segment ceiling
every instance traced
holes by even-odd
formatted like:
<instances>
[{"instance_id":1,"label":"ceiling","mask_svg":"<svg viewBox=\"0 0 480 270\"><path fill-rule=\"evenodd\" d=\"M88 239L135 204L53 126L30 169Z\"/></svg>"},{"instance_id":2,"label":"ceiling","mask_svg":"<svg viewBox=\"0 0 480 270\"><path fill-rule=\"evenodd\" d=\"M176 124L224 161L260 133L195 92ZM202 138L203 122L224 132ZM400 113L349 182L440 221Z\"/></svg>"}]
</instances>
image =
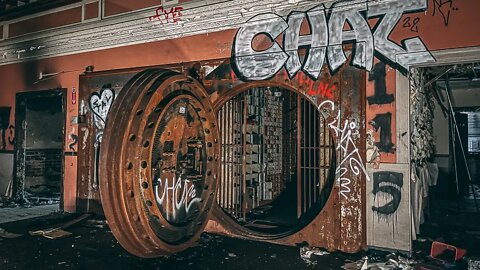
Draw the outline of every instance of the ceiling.
<instances>
[{"instance_id":1,"label":"ceiling","mask_svg":"<svg viewBox=\"0 0 480 270\"><path fill-rule=\"evenodd\" d=\"M446 80L448 79L450 86L452 90L463 89L476 89L480 88L480 62L476 62L474 63L464 64L460 64L451 66L433 67L427 68L427 72L433 77L443 74L436 82L439 87L445 88L446 84ZM453 68L447 73L443 75L448 68Z\"/></svg>"}]
</instances>

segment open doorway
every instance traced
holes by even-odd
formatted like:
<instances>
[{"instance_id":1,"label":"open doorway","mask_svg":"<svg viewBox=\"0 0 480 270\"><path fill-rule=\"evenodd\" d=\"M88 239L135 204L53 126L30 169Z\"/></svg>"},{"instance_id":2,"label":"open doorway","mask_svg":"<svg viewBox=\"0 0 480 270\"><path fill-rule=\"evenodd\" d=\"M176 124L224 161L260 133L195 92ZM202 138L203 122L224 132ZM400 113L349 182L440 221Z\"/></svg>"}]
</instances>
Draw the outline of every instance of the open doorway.
<instances>
[{"instance_id":1,"label":"open doorway","mask_svg":"<svg viewBox=\"0 0 480 270\"><path fill-rule=\"evenodd\" d=\"M417 234L467 249L473 256L472 251L478 250L474 244L480 242L480 215L478 207L480 206L479 174L480 162L479 156L480 124L480 62L425 68L416 70L417 79L411 79L412 95L411 105L412 125L412 161L416 164L413 168L415 181L412 204ZM425 221L421 229L419 225Z\"/></svg>"},{"instance_id":2,"label":"open doorway","mask_svg":"<svg viewBox=\"0 0 480 270\"><path fill-rule=\"evenodd\" d=\"M250 232L265 236L286 235L300 229L311 221L318 214L325 204L332 189L335 163L334 143L324 119L313 104L295 92L278 87L254 87L238 94L223 104L218 113L221 149L220 185L217 194L217 203L227 215Z\"/></svg>"},{"instance_id":3,"label":"open doorway","mask_svg":"<svg viewBox=\"0 0 480 270\"><path fill-rule=\"evenodd\" d=\"M65 88L44 91L24 92L16 94L16 133L15 156L15 173L13 193L13 199L29 206L53 205L47 209L61 210L64 172L64 155L65 121L66 117L65 108Z\"/></svg>"}]
</instances>

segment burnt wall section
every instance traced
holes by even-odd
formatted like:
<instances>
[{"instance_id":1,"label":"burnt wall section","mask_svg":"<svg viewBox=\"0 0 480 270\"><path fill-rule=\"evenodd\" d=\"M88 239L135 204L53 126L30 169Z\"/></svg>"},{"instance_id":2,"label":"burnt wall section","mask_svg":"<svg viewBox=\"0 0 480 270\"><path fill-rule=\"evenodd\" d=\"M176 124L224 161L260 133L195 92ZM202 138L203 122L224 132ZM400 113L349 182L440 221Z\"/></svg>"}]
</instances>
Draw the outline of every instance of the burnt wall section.
<instances>
[{"instance_id":1,"label":"burnt wall section","mask_svg":"<svg viewBox=\"0 0 480 270\"><path fill-rule=\"evenodd\" d=\"M26 101L26 115L25 119L26 131L26 140L25 149L29 150L40 149L62 149L64 141L64 135L63 124L65 117L63 110L62 98L57 97L35 97Z\"/></svg>"},{"instance_id":2,"label":"burnt wall section","mask_svg":"<svg viewBox=\"0 0 480 270\"><path fill-rule=\"evenodd\" d=\"M16 97L16 119L15 165L12 198L19 202L24 202L27 196L31 194L38 195L53 195L60 196L63 185L63 145L65 133L65 119L66 115L65 110L65 89L54 89L44 91L26 92L18 93Z\"/></svg>"},{"instance_id":3,"label":"burnt wall section","mask_svg":"<svg viewBox=\"0 0 480 270\"><path fill-rule=\"evenodd\" d=\"M11 192L13 176L13 170L14 156L12 152L8 153L0 153L0 196L4 196L9 197L9 196Z\"/></svg>"},{"instance_id":4,"label":"burnt wall section","mask_svg":"<svg viewBox=\"0 0 480 270\"><path fill-rule=\"evenodd\" d=\"M56 195L60 193L63 170L63 154L62 156L63 149L44 149L40 150L25 150L25 191L26 191L32 194L49 194Z\"/></svg>"}]
</instances>

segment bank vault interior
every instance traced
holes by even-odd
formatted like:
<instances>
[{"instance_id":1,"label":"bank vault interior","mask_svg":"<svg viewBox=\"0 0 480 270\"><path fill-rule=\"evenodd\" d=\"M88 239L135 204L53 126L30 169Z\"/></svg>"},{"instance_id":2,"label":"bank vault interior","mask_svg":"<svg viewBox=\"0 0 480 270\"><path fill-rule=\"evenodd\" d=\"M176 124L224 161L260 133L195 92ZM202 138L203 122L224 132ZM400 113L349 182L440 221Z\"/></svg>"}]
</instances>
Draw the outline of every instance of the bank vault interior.
<instances>
[{"instance_id":1,"label":"bank vault interior","mask_svg":"<svg viewBox=\"0 0 480 270\"><path fill-rule=\"evenodd\" d=\"M292 91L277 87L253 87L235 96L223 104L218 112L221 148L220 183L217 193L217 202L224 212L238 223L254 233L267 234L289 233L301 228L317 215L327 200L332 187L333 179L332 169L335 165L333 141L324 119L319 113L316 107L303 97Z\"/></svg>"}]
</instances>

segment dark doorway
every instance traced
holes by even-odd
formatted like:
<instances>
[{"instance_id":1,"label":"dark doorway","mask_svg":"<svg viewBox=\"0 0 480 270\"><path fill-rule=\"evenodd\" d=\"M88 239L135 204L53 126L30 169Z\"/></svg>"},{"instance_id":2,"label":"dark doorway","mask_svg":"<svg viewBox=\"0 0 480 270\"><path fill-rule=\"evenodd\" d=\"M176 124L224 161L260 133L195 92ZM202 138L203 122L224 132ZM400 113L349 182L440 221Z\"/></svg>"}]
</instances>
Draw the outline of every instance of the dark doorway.
<instances>
[{"instance_id":1,"label":"dark doorway","mask_svg":"<svg viewBox=\"0 0 480 270\"><path fill-rule=\"evenodd\" d=\"M39 204L57 204L61 203L64 174L64 151L65 129L65 95L66 89L56 89L52 90L18 93L16 97L16 133L15 156L15 177L13 191L13 198L17 201L24 203Z\"/></svg>"},{"instance_id":2,"label":"dark doorway","mask_svg":"<svg viewBox=\"0 0 480 270\"><path fill-rule=\"evenodd\" d=\"M480 167L480 161L478 147L480 124L477 117L480 107L480 63L474 63L458 64L454 66L432 67L425 69L427 75L425 82L436 78L429 91L431 101L435 105L427 110L433 111L433 119L425 119L426 123L431 123L433 128L431 136L434 144L434 151L431 157L425 160L424 165L415 166L419 181L415 182L417 191L423 182L423 195L413 208L418 213L417 220L426 220L420 229L420 235L425 238L443 242L468 250L470 256L476 256L480 255L478 247L480 226L479 219L480 193L478 171ZM421 195L412 194L416 199ZM424 130L430 130L427 126Z\"/></svg>"}]
</instances>

